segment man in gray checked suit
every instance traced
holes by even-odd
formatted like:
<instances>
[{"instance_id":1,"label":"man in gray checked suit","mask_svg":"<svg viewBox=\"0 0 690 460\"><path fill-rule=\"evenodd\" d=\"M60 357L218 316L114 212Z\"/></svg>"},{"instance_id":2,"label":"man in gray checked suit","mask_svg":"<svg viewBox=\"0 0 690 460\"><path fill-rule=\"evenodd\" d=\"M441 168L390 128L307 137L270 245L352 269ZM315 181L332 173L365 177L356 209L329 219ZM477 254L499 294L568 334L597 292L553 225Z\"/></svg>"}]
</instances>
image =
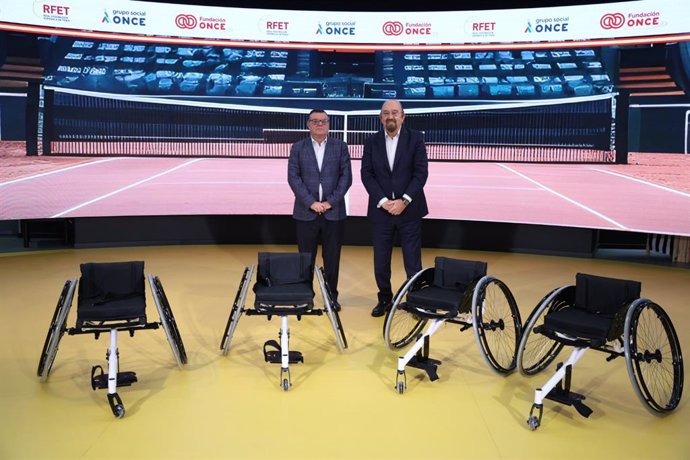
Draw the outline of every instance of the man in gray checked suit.
<instances>
[{"instance_id":1,"label":"man in gray checked suit","mask_svg":"<svg viewBox=\"0 0 690 460\"><path fill-rule=\"evenodd\" d=\"M334 308L340 310L338 299L338 282L340 255L346 215L345 195L352 183L351 163L347 143L328 135L329 119L325 110L315 109L309 113L307 126L311 136L292 145L288 162L288 182L295 195L293 217L296 221L298 251L312 254L312 267L315 262L318 245L321 240L323 262L326 280L333 294Z\"/></svg>"}]
</instances>

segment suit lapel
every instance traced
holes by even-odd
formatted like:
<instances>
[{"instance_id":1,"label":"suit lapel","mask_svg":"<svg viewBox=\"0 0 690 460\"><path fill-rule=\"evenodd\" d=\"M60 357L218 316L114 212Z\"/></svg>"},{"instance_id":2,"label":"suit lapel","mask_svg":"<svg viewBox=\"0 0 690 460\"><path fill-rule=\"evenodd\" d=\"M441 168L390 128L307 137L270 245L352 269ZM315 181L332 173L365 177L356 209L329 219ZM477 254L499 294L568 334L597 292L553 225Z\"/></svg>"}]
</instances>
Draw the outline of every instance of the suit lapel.
<instances>
[{"instance_id":1,"label":"suit lapel","mask_svg":"<svg viewBox=\"0 0 690 460\"><path fill-rule=\"evenodd\" d=\"M332 140L327 138L324 152L324 156L322 166L322 170L323 172L326 165L326 163L330 163L333 161L335 161L334 156L334 151L333 153L334 146Z\"/></svg>"},{"instance_id":2,"label":"suit lapel","mask_svg":"<svg viewBox=\"0 0 690 460\"><path fill-rule=\"evenodd\" d=\"M407 142L407 131L401 127L398 140L394 160L393 169L394 171L401 160L401 156L405 154L405 148L403 147Z\"/></svg>"},{"instance_id":3,"label":"suit lapel","mask_svg":"<svg viewBox=\"0 0 690 460\"><path fill-rule=\"evenodd\" d=\"M319 171L318 164L316 157L316 153L314 147L311 136L306 139L306 147L305 151L307 152L308 161L311 166L313 171L318 175ZM324 160L325 162L325 157ZM323 168L323 163L322 166Z\"/></svg>"},{"instance_id":4,"label":"suit lapel","mask_svg":"<svg viewBox=\"0 0 690 460\"><path fill-rule=\"evenodd\" d=\"M377 141L378 143L378 151L382 152L381 159L380 157L379 161L383 162L385 166L385 170L386 170L392 173L390 166L388 162L387 154L386 141L386 135L385 129L381 131Z\"/></svg>"}]
</instances>

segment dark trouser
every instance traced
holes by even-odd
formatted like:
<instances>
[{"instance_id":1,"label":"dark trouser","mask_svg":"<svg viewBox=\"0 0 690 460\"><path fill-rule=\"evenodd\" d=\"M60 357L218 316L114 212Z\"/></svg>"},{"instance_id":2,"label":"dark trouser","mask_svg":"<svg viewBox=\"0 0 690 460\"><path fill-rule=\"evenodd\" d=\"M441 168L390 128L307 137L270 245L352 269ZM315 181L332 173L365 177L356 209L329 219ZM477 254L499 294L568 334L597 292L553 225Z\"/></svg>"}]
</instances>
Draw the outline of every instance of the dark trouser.
<instances>
[{"instance_id":1,"label":"dark trouser","mask_svg":"<svg viewBox=\"0 0 690 460\"><path fill-rule=\"evenodd\" d=\"M325 274L325 279L333 296L334 301L338 299L338 287L339 267L341 251L342 239L344 231L344 220L334 221L327 220L320 214L314 221L296 221L297 239L298 248L300 252L310 253L312 256L311 262L314 267L319 241L322 245L322 255Z\"/></svg>"},{"instance_id":2,"label":"dark trouser","mask_svg":"<svg viewBox=\"0 0 690 460\"><path fill-rule=\"evenodd\" d=\"M405 270L408 279L422 269L421 260L421 232L422 218L414 221L399 223L373 223L374 269L378 290L378 302L392 301L393 293L391 287L391 260L395 231L399 234Z\"/></svg>"}]
</instances>

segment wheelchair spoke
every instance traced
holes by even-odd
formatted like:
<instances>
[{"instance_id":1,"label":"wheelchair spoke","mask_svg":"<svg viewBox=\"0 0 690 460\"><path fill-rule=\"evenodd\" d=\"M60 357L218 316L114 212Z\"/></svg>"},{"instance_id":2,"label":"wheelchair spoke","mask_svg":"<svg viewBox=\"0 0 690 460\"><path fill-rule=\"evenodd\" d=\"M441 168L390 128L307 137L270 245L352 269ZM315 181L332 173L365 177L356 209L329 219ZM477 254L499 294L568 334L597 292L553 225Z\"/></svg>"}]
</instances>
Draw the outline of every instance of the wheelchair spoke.
<instances>
[{"instance_id":1,"label":"wheelchair spoke","mask_svg":"<svg viewBox=\"0 0 690 460\"><path fill-rule=\"evenodd\" d=\"M625 339L626 357L629 375L635 391L642 403L653 413L661 414L673 410L679 403L682 391L683 373L682 357L678 340L670 319L663 309L654 303L642 299L631 306L626 317Z\"/></svg>"},{"instance_id":2,"label":"wheelchair spoke","mask_svg":"<svg viewBox=\"0 0 690 460\"><path fill-rule=\"evenodd\" d=\"M513 371L516 365L517 348L521 333L521 321L515 300L506 285L499 280L492 277L485 277L478 285L473 296L473 316L475 336L484 358L491 368L502 375Z\"/></svg>"},{"instance_id":3,"label":"wheelchair spoke","mask_svg":"<svg viewBox=\"0 0 690 460\"><path fill-rule=\"evenodd\" d=\"M565 286L554 290L542 299L529 316L525 324L518 349L518 367L523 375L534 375L540 372L550 365L563 348L563 344L553 340L538 332L543 325L546 314L569 306L571 302L570 296L574 295L574 286Z\"/></svg>"}]
</instances>

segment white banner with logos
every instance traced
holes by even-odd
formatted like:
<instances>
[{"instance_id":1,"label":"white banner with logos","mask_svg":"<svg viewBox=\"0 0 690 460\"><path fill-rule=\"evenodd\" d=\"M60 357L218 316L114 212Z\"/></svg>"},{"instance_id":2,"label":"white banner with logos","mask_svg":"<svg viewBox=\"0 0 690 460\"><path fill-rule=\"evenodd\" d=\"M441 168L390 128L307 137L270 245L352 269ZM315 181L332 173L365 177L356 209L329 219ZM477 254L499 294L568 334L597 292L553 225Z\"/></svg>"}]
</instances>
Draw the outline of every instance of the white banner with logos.
<instances>
[{"instance_id":1,"label":"white banner with logos","mask_svg":"<svg viewBox=\"0 0 690 460\"><path fill-rule=\"evenodd\" d=\"M0 29L82 36L101 32L173 39L199 39L297 44L301 43L368 46L372 49L380 49L397 45L461 45L505 43L565 42L676 35L683 40L690 40L690 1L672 0L649 0L591 5L525 9L443 12L330 12L271 10L149 3L136 1L50 0L0 0Z\"/></svg>"}]
</instances>

